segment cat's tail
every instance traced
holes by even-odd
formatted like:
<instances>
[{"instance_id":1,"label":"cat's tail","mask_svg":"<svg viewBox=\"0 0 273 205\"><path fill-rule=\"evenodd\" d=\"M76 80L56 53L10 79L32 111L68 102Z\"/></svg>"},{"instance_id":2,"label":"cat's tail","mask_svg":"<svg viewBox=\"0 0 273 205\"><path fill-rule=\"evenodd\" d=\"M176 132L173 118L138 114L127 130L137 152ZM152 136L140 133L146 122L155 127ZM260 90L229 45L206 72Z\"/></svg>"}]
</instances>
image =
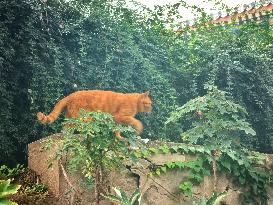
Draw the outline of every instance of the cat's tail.
<instances>
[{"instance_id":1,"label":"cat's tail","mask_svg":"<svg viewBox=\"0 0 273 205\"><path fill-rule=\"evenodd\" d=\"M50 114L46 116L44 113L40 112L37 113L37 117L39 121L45 124L47 123L51 123L55 121L57 119L61 112L64 107L66 107L68 99L69 98L65 97L56 104L53 110Z\"/></svg>"}]
</instances>

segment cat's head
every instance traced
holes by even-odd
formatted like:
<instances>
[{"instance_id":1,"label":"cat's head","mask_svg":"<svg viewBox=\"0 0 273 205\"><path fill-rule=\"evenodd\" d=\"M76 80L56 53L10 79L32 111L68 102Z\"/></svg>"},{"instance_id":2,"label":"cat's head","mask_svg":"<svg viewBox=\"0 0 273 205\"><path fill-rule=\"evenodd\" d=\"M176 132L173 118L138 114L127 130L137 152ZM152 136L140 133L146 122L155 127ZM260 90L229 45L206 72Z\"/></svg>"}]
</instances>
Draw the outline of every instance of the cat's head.
<instances>
[{"instance_id":1,"label":"cat's head","mask_svg":"<svg viewBox=\"0 0 273 205\"><path fill-rule=\"evenodd\" d=\"M141 94L140 95L138 103L138 111L141 112L151 112L152 110L152 102L149 96L149 91L146 92Z\"/></svg>"}]
</instances>

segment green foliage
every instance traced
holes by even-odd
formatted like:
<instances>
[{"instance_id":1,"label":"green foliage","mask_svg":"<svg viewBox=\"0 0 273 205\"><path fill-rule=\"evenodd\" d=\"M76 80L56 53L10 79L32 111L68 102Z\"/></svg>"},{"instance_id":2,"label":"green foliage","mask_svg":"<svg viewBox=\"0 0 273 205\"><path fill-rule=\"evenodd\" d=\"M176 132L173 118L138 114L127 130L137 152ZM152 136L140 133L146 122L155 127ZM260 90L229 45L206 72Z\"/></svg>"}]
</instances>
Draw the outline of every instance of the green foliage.
<instances>
[{"instance_id":1,"label":"green foliage","mask_svg":"<svg viewBox=\"0 0 273 205\"><path fill-rule=\"evenodd\" d=\"M235 24L225 25L213 25L206 27L198 26L197 30L181 33L181 35L172 38L171 50L169 58L171 58L174 78L173 80L175 89L180 93L178 100L181 105L193 98L204 95L204 84L215 85L222 90L228 91L236 102L245 108L249 114L248 120L252 125L257 134L253 141L245 140L249 145L263 152L272 152L272 128L271 130L273 105L272 100L272 58L272 44L273 40L272 27L269 23L268 18L272 18L272 13L263 19L261 23L251 22L247 22L239 26Z\"/></svg>"},{"instance_id":2,"label":"green foliage","mask_svg":"<svg viewBox=\"0 0 273 205\"><path fill-rule=\"evenodd\" d=\"M8 195L10 196L5 197L5 199L17 200L16 201L17 203L22 204L27 204L29 203L34 204L40 200L51 196L48 192L47 186L43 184L37 182L37 178L39 178L33 171L21 165L18 165L14 168L10 168L3 164L0 168L0 180L5 181L7 182L10 178L12 182L12 187L17 187L18 189L18 186L13 184L20 184L20 189L19 193L14 196ZM6 204L1 203L2 201L0 199L0 204ZM36 196L33 198L34 194Z\"/></svg>"},{"instance_id":3,"label":"green foliage","mask_svg":"<svg viewBox=\"0 0 273 205\"><path fill-rule=\"evenodd\" d=\"M151 30L144 19L139 16L133 11L127 8L123 1L100 0L92 1L59 1L55 0L43 2L23 0L18 3L16 0L5 0L0 3L1 24L0 22L1 38L0 44L1 56L0 60L1 78L0 90L1 96L0 143L1 160L12 159L21 161L25 160L26 145L30 142L61 130L61 119L51 125L40 125L36 120L36 112L41 111L49 113L58 100L74 91L85 89L100 89L124 92L142 92L146 90L151 90L154 105L154 109L150 116L138 116L144 123L144 135L152 137L164 135L165 130L163 125L167 114L176 103L175 96L177 95L166 72L163 70L168 67L167 50L160 44L165 37L158 36L160 32Z\"/></svg>"},{"instance_id":4,"label":"green foliage","mask_svg":"<svg viewBox=\"0 0 273 205\"><path fill-rule=\"evenodd\" d=\"M192 196L192 189L193 183L198 184L199 184L204 181L203 180L205 175L210 175L210 172L205 164L208 163L207 161L202 158L198 158L197 160L181 162L182 161L173 162L169 162L162 166L161 166L154 171L155 174L159 176L160 174L165 173L169 170L173 169L177 169L189 171L187 178L188 181L184 181L179 185L179 189L187 196ZM148 175L153 176L153 172Z\"/></svg>"},{"instance_id":5,"label":"green foliage","mask_svg":"<svg viewBox=\"0 0 273 205\"><path fill-rule=\"evenodd\" d=\"M226 192L218 193L214 192L212 196L208 199L203 198L199 203L194 202L192 205L215 205L219 204L220 201L227 196L228 193Z\"/></svg>"},{"instance_id":6,"label":"green foliage","mask_svg":"<svg viewBox=\"0 0 273 205\"><path fill-rule=\"evenodd\" d=\"M182 181L179 186L179 189L187 196L192 196L192 190L193 184L200 184L203 180L205 175L210 175L210 170L209 165L212 160L212 156L210 154L210 149L204 147L198 146L191 146L186 144L182 145L170 147L166 145L161 146L157 148L153 147L147 149L149 150L142 151L141 153L137 153L137 157L147 157L156 154L163 153L161 154L175 153L188 154L193 155L202 153L202 155L195 160L187 161L183 161L169 162L161 166L157 167L148 174L149 176L160 175L170 170L175 169L179 169L187 172L187 179Z\"/></svg>"},{"instance_id":7,"label":"green foliage","mask_svg":"<svg viewBox=\"0 0 273 205\"><path fill-rule=\"evenodd\" d=\"M192 186L193 186L192 182L188 181L186 181L184 182L179 185L179 189L181 190L184 195L185 193L185 196L190 196L191 198L192 194Z\"/></svg>"},{"instance_id":8,"label":"green foliage","mask_svg":"<svg viewBox=\"0 0 273 205\"><path fill-rule=\"evenodd\" d=\"M31 184L33 185L26 186L24 190L25 193L30 194L42 194L47 192L48 191L48 187L46 185L42 184Z\"/></svg>"},{"instance_id":9,"label":"green foliage","mask_svg":"<svg viewBox=\"0 0 273 205\"><path fill-rule=\"evenodd\" d=\"M7 178L12 178L17 176L23 173L24 171L25 173L26 168L22 165L20 164L16 164L18 165L14 168L9 168L8 166L4 165L0 166L0 179Z\"/></svg>"},{"instance_id":10,"label":"green foliage","mask_svg":"<svg viewBox=\"0 0 273 205\"><path fill-rule=\"evenodd\" d=\"M58 150L54 159L60 159L65 155L69 154L69 159L68 166L73 171L81 171L86 178L91 179L95 178L97 169L111 169L119 167L124 159L131 157L134 161L135 158L128 146L136 146L135 139L136 136L135 131L132 127L125 127L119 124L115 123L111 114L100 112L92 112L88 113L83 110L81 110L79 118L75 118L67 119L65 123L67 126L64 131L65 135L64 139L60 141L60 149ZM121 132L121 135L124 136L129 145L115 137L115 132L117 131Z\"/></svg>"},{"instance_id":11,"label":"green foliage","mask_svg":"<svg viewBox=\"0 0 273 205\"><path fill-rule=\"evenodd\" d=\"M272 12L267 15L260 24L248 23L239 26L234 24L222 26L215 25L207 27L198 26L198 23L207 21L208 17L199 6L190 6L185 1L180 1L174 5L158 6L152 11L139 4L136 11L126 7L123 0L82 0L58 1L1 0L0 5L0 71L1 80L0 85L0 115L0 150L1 154L0 162L8 161L13 164L26 161L26 145L45 136L61 131L62 118L55 123L45 126L38 123L35 116L38 111L49 113L58 100L74 91L85 89L97 89L112 90L122 92L141 92L150 89L154 103L154 109L151 115L137 115L144 123L144 131L143 136L154 139L159 138L167 138L173 140L178 140L178 134L181 130L180 121L165 128L164 123L172 110L193 98L204 95L204 84L216 85L222 90L228 91L236 102L245 108L249 114L248 120L252 125L257 134L251 143L255 149L265 152L273 152L272 137L273 112L272 91L272 69L273 62L271 45L273 41L272 26L268 24L268 18L272 18ZM183 18L176 13L181 8L192 8L194 14L205 17L196 23L198 29L194 31L185 28L183 32L175 32L171 29L166 29L166 22L172 27ZM221 1L210 1L215 3L217 8L221 8Z\"/></svg>"},{"instance_id":12,"label":"green foliage","mask_svg":"<svg viewBox=\"0 0 273 205\"><path fill-rule=\"evenodd\" d=\"M16 194L18 190L20 187L20 185L17 185L11 184L11 180L10 179L6 180L0 180L0 204L3 205L16 205L18 204L7 199L7 197L13 194Z\"/></svg>"},{"instance_id":13,"label":"green foliage","mask_svg":"<svg viewBox=\"0 0 273 205\"><path fill-rule=\"evenodd\" d=\"M272 186L272 176L273 172L268 168L259 160L264 159L265 155L250 152L244 149L238 150L225 149L221 150L221 154L215 157L212 153L213 150L205 146L197 146L182 144L182 145L170 147L166 145L158 147L151 147L144 151L138 151L136 154L137 157L143 157L145 158L152 155L157 154L180 153L184 155L195 155L197 159L196 160L180 162L181 161L173 162L169 162L162 166L153 168L149 174L151 176L163 174L168 171L174 169L179 169L182 171L187 172L187 178L182 181L179 187L182 192L183 193L188 196L192 196L192 186L197 185L202 182L205 176L211 175L212 171L213 162L215 162L217 171L226 173L228 176L232 177L234 183L240 187L243 187L249 190L244 193L244 202L250 204L257 203L257 199L262 204L267 204L268 197L267 194L267 187ZM262 169L258 167L262 165Z\"/></svg>"},{"instance_id":14,"label":"green foliage","mask_svg":"<svg viewBox=\"0 0 273 205\"><path fill-rule=\"evenodd\" d=\"M78 118L70 118L65 120L64 138L59 142L60 144L56 154L50 160L50 167L52 160L61 160L64 156L68 156L68 166L69 170L82 173L86 179L86 183L89 187L94 185L96 200L99 204L101 194L105 192L103 188L107 182L107 176L110 170L121 168L124 160L129 158L134 161L137 159L132 151L131 152L130 146L137 147L135 130L131 127L126 127L115 122L112 115L108 113L98 112L88 112L81 110ZM116 132L120 132L124 139L125 140L118 139L115 134ZM49 144L44 147L46 149L50 149L52 144L49 140ZM64 168L62 172L65 172ZM72 186L73 191L75 191Z\"/></svg>"},{"instance_id":15,"label":"green foliage","mask_svg":"<svg viewBox=\"0 0 273 205\"><path fill-rule=\"evenodd\" d=\"M241 106L235 103L227 97L227 93L219 90L215 87L210 87L209 85L207 94L203 96L191 100L171 113L171 115L166 122L166 124L177 121L182 118L184 120L184 124L189 125L181 135L183 140L195 144L202 144L208 147L221 149L225 148L229 148L235 144L238 137L245 136L253 136L256 134L249 123L246 120L246 110Z\"/></svg>"},{"instance_id":16,"label":"green foliage","mask_svg":"<svg viewBox=\"0 0 273 205\"><path fill-rule=\"evenodd\" d=\"M217 163L219 170L224 171L231 174L235 178L234 182L240 186L244 186L249 189L244 195L245 199L245 203L255 203L255 197L259 198L261 204L267 204L268 197L266 187L272 185L272 170L265 168L261 169L257 168L256 160L253 160L253 155L242 152L229 151L224 153L217 159Z\"/></svg>"},{"instance_id":17,"label":"green foliage","mask_svg":"<svg viewBox=\"0 0 273 205\"><path fill-rule=\"evenodd\" d=\"M108 196L102 195L106 198L114 202L118 202L123 205L140 205L141 199L141 194L140 189L136 189L130 198L127 195L124 190L119 188L113 187L114 191L115 191L116 195L106 195Z\"/></svg>"}]
</instances>

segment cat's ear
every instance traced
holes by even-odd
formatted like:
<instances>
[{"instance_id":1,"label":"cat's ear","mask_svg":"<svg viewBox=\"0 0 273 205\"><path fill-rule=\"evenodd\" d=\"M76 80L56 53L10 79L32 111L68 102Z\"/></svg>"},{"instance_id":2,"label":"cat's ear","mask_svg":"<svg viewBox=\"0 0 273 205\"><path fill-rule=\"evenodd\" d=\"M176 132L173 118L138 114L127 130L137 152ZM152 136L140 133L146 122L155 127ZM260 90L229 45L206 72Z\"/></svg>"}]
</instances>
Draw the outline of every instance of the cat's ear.
<instances>
[{"instance_id":1,"label":"cat's ear","mask_svg":"<svg viewBox=\"0 0 273 205\"><path fill-rule=\"evenodd\" d=\"M147 91L143 93L143 97L149 97L149 91Z\"/></svg>"}]
</instances>

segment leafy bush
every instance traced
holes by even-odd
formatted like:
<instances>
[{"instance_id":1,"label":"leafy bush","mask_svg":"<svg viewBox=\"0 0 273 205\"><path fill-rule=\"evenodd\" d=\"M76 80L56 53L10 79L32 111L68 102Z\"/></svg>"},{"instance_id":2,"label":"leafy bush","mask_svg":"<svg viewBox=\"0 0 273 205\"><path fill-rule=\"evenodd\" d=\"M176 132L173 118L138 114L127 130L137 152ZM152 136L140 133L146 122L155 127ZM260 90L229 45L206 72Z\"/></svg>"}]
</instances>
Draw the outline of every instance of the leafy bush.
<instances>
[{"instance_id":1,"label":"leafy bush","mask_svg":"<svg viewBox=\"0 0 273 205\"><path fill-rule=\"evenodd\" d=\"M67 119L65 123L67 126L64 130L65 135L64 139L60 141L61 147L57 152L55 158L59 159L64 155L69 154L69 168L73 171L81 170L86 177L90 179L93 178L94 170L102 166L106 168L111 169L116 166L120 166L122 160L123 160L128 156L134 157L126 143L116 138L115 133L117 130L123 135L130 145L135 145L135 136L136 138L135 130L131 127L126 127L116 123L115 122L111 114L100 112L92 112L88 113L83 110L81 110L79 118L73 118Z\"/></svg>"},{"instance_id":2,"label":"leafy bush","mask_svg":"<svg viewBox=\"0 0 273 205\"><path fill-rule=\"evenodd\" d=\"M186 125L190 126L185 128L188 130L183 131L181 135L183 140L195 144L201 144L208 147L220 149L234 147L239 138L245 135L248 136L255 136L255 131L251 127L251 126L246 120L246 110L241 106L235 103L227 97L227 93L219 90L215 87L210 87L209 85L207 94L201 97L191 100L181 107L172 112L166 123L175 122L182 118Z\"/></svg>"},{"instance_id":3,"label":"leafy bush","mask_svg":"<svg viewBox=\"0 0 273 205\"><path fill-rule=\"evenodd\" d=\"M130 150L130 146L136 146L136 137L135 130L131 127L126 127L116 123L111 114L100 112L92 112L88 113L81 109L80 116L77 118L72 118L65 120L66 128L64 129L65 137L60 142L60 148L57 150L56 155L52 160L56 159L58 160L65 156L69 155L68 162L68 168L72 171L80 171L89 182L94 180L97 196L97 201L99 201L100 193L104 192L102 187L105 186L105 182L107 174L110 170L116 169L121 167L123 160L130 158L136 160L134 153ZM125 138L123 142L115 136L115 132L119 131ZM45 148L49 149L50 145Z\"/></svg>"},{"instance_id":4,"label":"leafy bush","mask_svg":"<svg viewBox=\"0 0 273 205\"><path fill-rule=\"evenodd\" d=\"M8 166L4 165L0 166L0 179L3 178L12 178L17 176L23 173L26 169L23 165L19 164L16 164L18 165L14 168L9 168Z\"/></svg>"},{"instance_id":5,"label":"leafy bush","mask_svg":"<svg viewBox=\"0 0 273 205\"><path fill-rule=\"evenodd\" d=\"M241 25L236 23L225 25L211 25L207 27L197 26L196 30L182 33L176 38L172 37L171 50L169 59L172 59L173 79L173 85L179 94L177 101L182 105L189 100L205 94L204 85L206 84L215 85L220 89L228 92L236 103L244 107L249 114L248 119L257 134L252 141L246 141L249 145L262 152L267 152L272 153L272 143L273 105L272 98L273 72L272 68L273 64L273 60L272 56L273 52L272 45L273 40L272 31L272 25L269 24L268 18L272 18L272 11L268 15L261 19L260 23L248 21Z\"/></svg>"}]
</instances>

